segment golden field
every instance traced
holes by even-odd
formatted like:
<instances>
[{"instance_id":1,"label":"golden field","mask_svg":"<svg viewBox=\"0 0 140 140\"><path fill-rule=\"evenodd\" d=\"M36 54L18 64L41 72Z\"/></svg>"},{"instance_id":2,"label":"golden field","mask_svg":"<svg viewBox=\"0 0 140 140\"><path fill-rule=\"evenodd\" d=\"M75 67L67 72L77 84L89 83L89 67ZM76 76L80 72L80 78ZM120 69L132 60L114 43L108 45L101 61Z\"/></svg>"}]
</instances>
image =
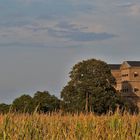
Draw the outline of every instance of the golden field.
<instances>
[{"instance_id":1,"label":"golden field","mask_svg":"<svg viewBox=\"0 0 140 140\"><path fill-rule=\"evenodd\" d=\"M38 114L36 113L32 115L26 114L9 114L11 113L4 115L0 115L0 140L139 140L140 138L140 115L130 115L126 113L120 115L119 113L115 113L114 115L105 115L99 116L92 114L93 113L87 115L81 114L77 114L73 115L71 114L61 115L61 113L46 114Z\"/></svg>"}]
</instances>

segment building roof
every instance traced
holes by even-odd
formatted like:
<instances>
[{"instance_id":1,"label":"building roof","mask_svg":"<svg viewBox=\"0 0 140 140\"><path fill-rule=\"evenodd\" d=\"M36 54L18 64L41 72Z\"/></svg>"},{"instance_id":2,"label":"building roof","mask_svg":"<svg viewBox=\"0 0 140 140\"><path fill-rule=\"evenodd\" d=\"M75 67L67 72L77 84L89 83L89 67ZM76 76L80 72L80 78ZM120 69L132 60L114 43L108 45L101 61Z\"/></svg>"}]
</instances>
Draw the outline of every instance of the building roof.
<instances>
[{"instance_id":1,"label":"building roof","mask_svg":"<svg viewBox=\"0 0 140 140\"><path fill-rule=\"evenodd\" d=\"M125 61L131 66L140 67L140 61Z\"/></svg>"},{"instance_id":2,"label":"building roof","mask_svg":"<svg viewBox=\"0 0 140 140\"><path fill-rule=\"evenodd\" d=\"M123 61L126 63L130 66L135 67L140 67L140 61ZM121 66L121 64L109 64L110 69L113 70L119 70Z\"/></svg>"},{"instance_id":3,"label":"building roof","mask_svg":"<svg viewBox=\"0 0 140 140\"><path fill-rule=\"evenodd\" d=\"M110 69L113 70L119 70L121 65L119 64L109 64Z\"/></svg>"}]
</instances>

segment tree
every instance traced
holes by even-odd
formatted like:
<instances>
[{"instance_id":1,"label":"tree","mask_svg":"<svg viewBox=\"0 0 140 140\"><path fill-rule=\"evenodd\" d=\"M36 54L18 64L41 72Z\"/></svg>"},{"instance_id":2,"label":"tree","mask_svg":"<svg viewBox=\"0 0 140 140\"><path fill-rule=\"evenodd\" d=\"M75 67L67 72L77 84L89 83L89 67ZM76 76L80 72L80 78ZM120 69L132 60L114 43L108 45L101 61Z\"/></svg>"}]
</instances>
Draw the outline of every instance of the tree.
<instances>
[{"instance_id":1,"label":"tree","mask_svg":"<svg viewBox=\"0 0 140 140\"><path fill-rule=\"evenodd\" d=\"M33 111L33 106L32 97L28 95L24 95L20 96L20 97L15 99L12 104L12 107L13 111L21 113L32 113Z\"/></svg>"},{"instance_id":2,"label":"tree","mask_svg":"<svg viewBox=\"0 0 140 140\"><path fill-rule=\"evenodd\" d=\"M119 108L122 113L125 111L129 112L131 114L138 114L139 113L139 109L136 103L131 99L129 99L124 96L121 96L121 94L118 102L119 102ZM120 94L122 93L118 93Z\"/></svg>"},{"instance_id":3,"label":"tree","mask_svg":"<svg viewBox=\"0 0 140 140\"><path fill-rule=\"evenodd\" d=\"M0 106L0 113L4 114L9 112L10 108L10 105L4 104L6 103L1 103Z\"/></svg>"},{"instance_id":4,"label":"tree","mask_svg":"<svg viewBox=\"0 0 140 140\"><path fill-rule=\"evenodd\" d=\"M34 109L37 108L37 111L45 113L49 111L55 111L59 109L60 107L60 100L58 100L58 98L53 95L50 95L48 91L44 91L44 92L37 91L34 95L33 99L34 105Z\"/></svg>"},{"instance_id":5,"label":"tree","mask_svg":"<svg viewBox=\"0 0 140 140\"><path fill-rule=\"evenodd\" d=\"M108 65L104 62L100 60L92 59L89 60L80 62L75 65L70 73L70 77L71 79L68 83L63 89L61 93L61 98L63 99L64 105L64 109L68 111L85 111L87 112L92 111L98 113L98 114L105 113L110 109L114 111L118 103L118 98L119 98L116 93L116 91L113 86L115 83L115 78L112 76L111 71Z\"/></svg>"}]
</instances>

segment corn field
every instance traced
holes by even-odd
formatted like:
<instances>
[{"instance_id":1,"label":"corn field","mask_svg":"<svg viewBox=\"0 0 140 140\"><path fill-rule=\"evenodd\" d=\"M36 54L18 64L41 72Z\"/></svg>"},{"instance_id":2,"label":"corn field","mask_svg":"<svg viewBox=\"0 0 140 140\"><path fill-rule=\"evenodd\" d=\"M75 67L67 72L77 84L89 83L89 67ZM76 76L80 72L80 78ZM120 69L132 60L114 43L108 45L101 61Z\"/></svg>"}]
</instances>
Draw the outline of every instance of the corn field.
<instances>
[{"instance_id":1,"label":"corn field","mask_svg":"<svg viewBox=\"0 0 140 140\"><path fill-rule=\"evenodd\" d=\"M81 114L73 114L75 115L70 114L62 115L61 113L45 114L38 114L36 113L32 115L26 114L14 114L8 113L10 114L0 115L0 140L140 140L140 115L132 115L125 113L123 115L119 113L115 113L114 115L109 115L111 114L99 116L92 114L92 113L87 115Z\"/></svg>"}]
</instances>

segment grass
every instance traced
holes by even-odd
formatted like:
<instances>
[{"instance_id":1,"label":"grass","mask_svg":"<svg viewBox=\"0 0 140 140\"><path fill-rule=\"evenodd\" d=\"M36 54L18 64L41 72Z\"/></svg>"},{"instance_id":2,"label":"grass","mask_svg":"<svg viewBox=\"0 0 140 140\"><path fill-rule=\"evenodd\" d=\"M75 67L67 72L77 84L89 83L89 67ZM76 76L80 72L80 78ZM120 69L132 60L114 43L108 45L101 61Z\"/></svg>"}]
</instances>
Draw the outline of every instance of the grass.
<instances>
[{"instance_id":1,"label":"grass","mask_svg":"<svg viewBox=\"0 0 140 140\"><path fill-rule=\"evenodd\" d=\"M65 115L61 115L60 113L48 114L47 115L43 114L35 114L31 115L27 114L9 114L11 113L4 115L0 115L0 140L140 140L140 115L135 115L125 114L121 115L118 113L113 114L115 115L107 115L97 116L93 114L84 115L84 114L77 115L77 114L73 115L69 114Z\"/></svg>"}]
</instances>

